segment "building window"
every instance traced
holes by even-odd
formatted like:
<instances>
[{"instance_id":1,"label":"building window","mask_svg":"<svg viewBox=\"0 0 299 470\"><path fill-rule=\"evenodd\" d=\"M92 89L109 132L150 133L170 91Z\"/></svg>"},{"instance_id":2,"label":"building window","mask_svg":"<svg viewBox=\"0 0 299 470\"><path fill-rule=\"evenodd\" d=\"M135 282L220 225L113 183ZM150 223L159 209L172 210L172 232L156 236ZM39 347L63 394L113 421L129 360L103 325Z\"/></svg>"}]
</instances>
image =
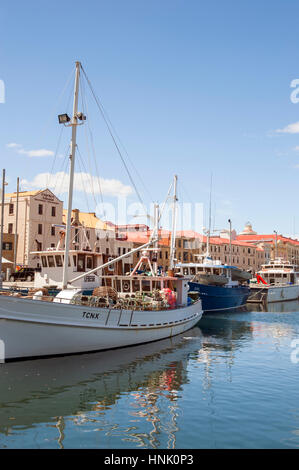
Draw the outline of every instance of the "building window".
<instances>
[{"instance_id":1,"label":"building window","mask_svg":"<svg viewBox=\"0 0 299 470\"><path fill-rule=\"evenodd\" d=\"M166 251L165 254L165 259L168 259L168 251Z\"/></svg>"},{"instance_id":2,"label":"building window","mask_svg":"<svg viewBox=\"0 0 299 470\"><path fill-rule=\"evenodd\" d=\"M3 250L10 251L14 248L12 248L12 243L10 242L3 242Z\"/></svg>"},{"instance_id":3,"label":"building window","mask_svg":"<svg viewBox=\"0 0 299 470\"><path fill-rule=\"evenodd\" d=\"M53 206L51 208L51 214L54 218L56 215L56 208L57 207Z\"/></svg>"},{"instance_id":4,"label":"building window","mask_svg":"<svg viewBox=\"0 0 299 470\"><path fill-rule=\"evenodd\" d=\"M38 234L40 234L41 236L42 232L42 224L38 224Z\"/></svg>"},{"instance_id":5,"label":"building window","mask_svg":"<svg viewBox=\"0 0 299 470\"><path fill-rule=\"evenodd\" d=\"M9 205L9 215L12 215L14 212L14 205L15 204L11 203Z\"/></svg>"},{"instance_id":6,"label":"building window","mask_svg":"<svg viewBox=\"0 0 299 470\"><path fill-rule=\"evenodd\" d=\"M51 236L55 236L55 227L52 226L51 229Z\"/></svg>"},{"instance_id":7,"label":"building window","mask_svg":"<svg viewBox=\"0 0 299 470\"><path fill-rule=\"evenodd\" d=\"M181 248L181 240L178 240L178 247Z\"/></svg>"},{"instance_id":8,"label":"building window","mask_svg":"<svg viewBox=\"0 0 299 470\"><path fill-rule=\"evenodd\" d=\"M14 224L10 223L8 225L8 233L11 234L13 233L13 225Z\"/></svg>"},{"instance_id":9,"label":"building window","mask_svg":"<svg viewBox=\"0 0 299 470\"><path fill-rule=\"evenodd\" d=\"M38 214L41 215L43 214L43 206L44 205L40 204L38 206Z\"/></svg>"},{"instance_id":10,"label":"building window","mask_svg":"<svg viewBox=\"0 0 299 470\"><path fill-rule=\"evenodd\" d=\"M36 240L37 246L37 251L42 251L42 243L37 241Z\"/></svg>"}]
</instances>

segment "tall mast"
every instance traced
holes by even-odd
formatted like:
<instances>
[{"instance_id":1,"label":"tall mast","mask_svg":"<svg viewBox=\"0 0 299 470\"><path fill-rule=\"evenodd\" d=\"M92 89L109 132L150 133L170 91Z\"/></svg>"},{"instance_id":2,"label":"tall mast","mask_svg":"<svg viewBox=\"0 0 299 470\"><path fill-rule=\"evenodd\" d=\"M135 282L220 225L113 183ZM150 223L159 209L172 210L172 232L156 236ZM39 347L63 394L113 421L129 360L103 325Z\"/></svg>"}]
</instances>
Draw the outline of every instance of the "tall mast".
<instances>
[{"instance_id":1,"label":"tall mast","mask_svg":"<svg viewBox=\"0 0 299 470\"><path fill-rule=\"evenodd\" d=\"M65 248L64 262L63 269L63 274L62 287L64 290L67 286L67 272L68 266L69 248L71 232L71 220L72 208L73 192L74 174L75 162L76 140L77 127L78 115L78 105L79 83L81 63L76 61L75 87L74 88L73 115L71 123L72 129L71 147L70 156L70 174L69 187L68 198L67 221L66 225Z\"/></svg>"},{"instance_id":2,"label":"tall mast","mask_svg":"<svg viewBox=\"0 0 299 470\"><path fill-rule=\"evenodd\" d=\"M16 270L16 266L17 248L18 228L18 215L19 197L19 177L17 177L17 186L16 205L15 224L14 244L14 262L13 267L14 265L14 270Z\"/></svg>"},{"instance_id":3,"label":"tall mast","mask_svg":"<svg viewBox=\"0 0 299 470\"><path fill-rule=\"evenodd\" d=\"M154 243L154 250L155 248L154 255L153 270L155 275L157 275L158 248L159 242L158 243L159 233L159 205L156 203L155 202L154 209L154 239L156 240Z\"/></svg>"},{"instance_id":4,"label":"tall mast","mask_svg":"<svg viewBox=\"0 0 299 470\"><path fill-rule=\"evenodd\" d=\"M174 268L175 245L176 236L175 232L176 226L176 212L177 192L177 179L178 179L177 175L174 176L173 187L173 204L172 225L171 239L170 248L170 270L173 270Z\"/></svg>"},{"instance_id":5,"label":"tall mast","mask_svg":"<svg viewBox=\"0 0 299 470\"><path fill-rule=\"evenodd\" d=\"M210 192L209 209L209 226L207 236L207 244L206 253L206 257L209 257L210 255L210 243L211 225L211 206L212 188L212 175L211 173L210 188Z\"/></svg>"}]
</instances>

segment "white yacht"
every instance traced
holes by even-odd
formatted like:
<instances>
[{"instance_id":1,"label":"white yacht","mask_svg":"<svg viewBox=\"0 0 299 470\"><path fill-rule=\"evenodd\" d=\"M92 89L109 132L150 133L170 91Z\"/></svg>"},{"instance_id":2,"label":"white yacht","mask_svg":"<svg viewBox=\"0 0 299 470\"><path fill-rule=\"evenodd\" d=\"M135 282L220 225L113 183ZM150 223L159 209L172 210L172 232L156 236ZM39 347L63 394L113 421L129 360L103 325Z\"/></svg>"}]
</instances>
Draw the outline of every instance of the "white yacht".
<instances>
[{"instance_id":1,"label":"white yacht","mask_svg":"<svg viewBox=\"0 0 299 470\"><path fill-rule=\"evenodd\" d=\"M275 258L275 259L266 264L262 265L261 270L256 273L256 278L250 281L250 285L251 293L248 302L279 302L289 300L294 300L299 298L299 266L292 263L281 258Z\"/></svg>"}]
</instances>

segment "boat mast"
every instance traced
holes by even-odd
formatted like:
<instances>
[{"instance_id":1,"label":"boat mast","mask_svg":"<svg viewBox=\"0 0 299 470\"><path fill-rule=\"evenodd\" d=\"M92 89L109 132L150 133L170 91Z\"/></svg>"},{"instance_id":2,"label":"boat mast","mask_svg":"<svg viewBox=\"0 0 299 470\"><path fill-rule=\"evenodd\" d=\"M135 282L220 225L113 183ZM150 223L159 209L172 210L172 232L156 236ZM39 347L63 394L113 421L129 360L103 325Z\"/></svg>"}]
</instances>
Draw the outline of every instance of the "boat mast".
<instances>
[{"instance_id":1,"label":"boat mast","mask_svg":"<svg viewBox=\"0 0 299 470\"><path fill-rule=\"evenodd\" d=\"M176 236L175 232L176 226L176 203L178 199L177 198L177 179L178 179L177 175L174 176L173 187L173 204L172 225L171 239L170 248L170 270L174 269L175 246Z\"/></svg>"},{"instance_id":2,"label":"boat mast","mask_svg":"<svg viewBox=\"0 0 299 470\"><path fill-rule=\"evenodd\" d=\"M17 177L17 185L16 204L15 225L14 245L14 262L13 267L14 265L14 270L16 270L16 263L17 251L18 229L18 215L19 197L19 177Z\"/></svg>"},{"instance_id":3,"label":"boat mast","mask_svg":"<svg viewBox=\"0 0 299 470\"><path fill-rule=\"evenodd\" d=\"M210 244L211 226L211 207L212 189L212 175L211 173L210 188L210 192L209 209L209 226L207 236L207 241L206 254L206 258L209 258L210 256Z\"/></svg>"},{"instance_id":4,"label":"boat mast","mask_svg":"<svg viewBox=\"0 0 299 470\"><path fill-rule=\"evenodd\" d=\"M155 202L154 209L154 232L153 236L156 241L154 243L154 250L155 248L154 255L153 269L155 277L157 274L157 270L158 262L157 264L158 258L158 249L159 241L158 243L159 233L159 205Z\"/></svg>"},{"instance_id":5,"label":"boat mast","mask_svg":"<svg viewBox=\"0 0 299 470\"><path fill-rule=\"evenodd\" d=\"M81 63L77 61L76 64L75 85L74 90L73 113L72 120L70 125L72 128L72 132L70 157L70 164L69 187L68 198L67 221L66 225L65 248L62 287L63 289L67 288L67 275L69 252L69 248L71 232L71 220L72 210L73 190L74 176L75 160L76 144L76 140L78 113L78 105L79 83Z\"/></svg>"}]
</instances>

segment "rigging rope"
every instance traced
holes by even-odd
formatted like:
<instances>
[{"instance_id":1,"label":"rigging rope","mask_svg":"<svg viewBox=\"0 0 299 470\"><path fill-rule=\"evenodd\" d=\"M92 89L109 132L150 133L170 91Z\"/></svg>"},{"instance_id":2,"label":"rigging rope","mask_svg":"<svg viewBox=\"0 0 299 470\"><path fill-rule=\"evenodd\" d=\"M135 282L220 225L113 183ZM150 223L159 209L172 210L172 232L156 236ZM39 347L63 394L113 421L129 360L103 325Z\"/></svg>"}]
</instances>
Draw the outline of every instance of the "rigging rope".
<instances>
[{"instance_id":1,"label":"rigging rope","mask_svg":"<svg viewBox=\"0 0 299 470\"><path fill-rule=\"evenodd\" d=\"M90 88L92 94L100 112L105 123L107 127L109 133L113 141L119 156L120 157L129 178L139 200L139 201L144 208L146 208L144 203L131 175L128 167L125 161L121 151L113 134L112 130L112 126L108 121L108 117L106 117L103 107L95 93L88 77L82 65L80 65L86 80Z\"/></svg>"}]
</instances>

